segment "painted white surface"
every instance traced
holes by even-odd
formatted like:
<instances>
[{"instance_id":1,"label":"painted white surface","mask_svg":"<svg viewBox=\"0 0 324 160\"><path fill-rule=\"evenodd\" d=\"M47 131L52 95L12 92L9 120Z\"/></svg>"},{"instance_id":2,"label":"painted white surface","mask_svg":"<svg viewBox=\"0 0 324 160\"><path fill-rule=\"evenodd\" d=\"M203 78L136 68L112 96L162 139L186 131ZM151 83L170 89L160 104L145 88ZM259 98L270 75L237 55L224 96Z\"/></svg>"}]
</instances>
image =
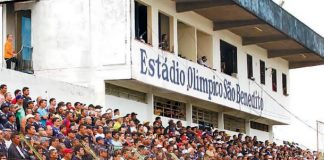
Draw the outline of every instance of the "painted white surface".
<instances>
[{"instance_id":1,"label":"painted white surface","mask_svg":"<svg viewBox=\"0 0 324 160\"><path fill-rule=\"evenodd\" d=\"M250 135L253 139L253 136L257 136L258 140L259 141L263 141L273 139L270 137L270 133L268 132L266 132L254 129L251 128L250 131Z\"/></svg>"},{"instance_id":2,"label":"painted white surface","mask_svg":"<svg viewBox=\"0 0 324 160\"><path fill-rule=\"evenodd\" d=\"M152 113L148 113L148 107L154 107L150 105L145 103L138 102L131 100L127 100L127 99L109 95L106 95L106 107L108 108L115 109L119 109L121 114L121 116L125 116L126 114L134 112L138 114L137 117L141 122L142 124L144 120L145 121L151 121L153 120L149 119L149 114L154 114Z\"/></svg>"},{"instance_id":3,"label":"painted white surface","mask_svg":"<svg viewBox=\"0 0 324 160\"><path fill-rule=\"evenodd\" d=\"M36 76L10 70L4 69L0 69L0 84L6 84L8 88L8 92L10 92L13 94L16 89L22 90L23 87L29 87L30 91L30 97L34 100L39 96L48 100L51 98L56 98L57 102L61 101L68 102L75 102L79 101L79 102L88 104L93 103L95 95L93 94L93 90L80 86L64 82L61 82Z\"/></svg>"}]
</instances>

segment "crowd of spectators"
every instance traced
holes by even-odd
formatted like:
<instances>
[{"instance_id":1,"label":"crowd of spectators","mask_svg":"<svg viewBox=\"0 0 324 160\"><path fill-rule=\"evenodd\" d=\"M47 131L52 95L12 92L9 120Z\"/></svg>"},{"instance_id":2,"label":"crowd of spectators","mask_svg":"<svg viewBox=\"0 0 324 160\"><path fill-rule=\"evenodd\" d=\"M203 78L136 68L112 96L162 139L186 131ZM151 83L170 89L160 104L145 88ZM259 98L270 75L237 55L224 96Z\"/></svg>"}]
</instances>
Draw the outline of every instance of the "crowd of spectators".
<instances>
[{"instance_id":1,"label":"crowd of spectators","mask_svg":"<svg viewBox=\"0 0 324 160\"><path fill-rule=\"evenodd\" d=\"M316 154L308 150L304 150L294 145L278 145L274 143L258 141L257 137L251 137L241 134L230 136L223 131L207 128L201 128L182 125L181 121L175 122L171 119L166 126L163 125L160 117L156 117L153 123L147 121L141 122L137 117L137 113L131 113L122 115L118 109L108 109L103 111L101 106L88 105L77 102L73 103L69 102L61 102L57 103L55 97L48 100L38 97L34 101L29 95L29 88L25 86L22 90L16 89L13 94L7 91L7 85L0 85L0 159L38 159L38 155L43 159L55 160L59 159L70 160L104 159L121 160L135 160L139 159L152 160L166 160L179 158L180 159L200 160L204 159L217 160L223 159L226 160L247 159L251 160L276 159L280 160L301 159L316 159ZM21 139L26 139L27 143Z\"/></svg>"}]
</instances>

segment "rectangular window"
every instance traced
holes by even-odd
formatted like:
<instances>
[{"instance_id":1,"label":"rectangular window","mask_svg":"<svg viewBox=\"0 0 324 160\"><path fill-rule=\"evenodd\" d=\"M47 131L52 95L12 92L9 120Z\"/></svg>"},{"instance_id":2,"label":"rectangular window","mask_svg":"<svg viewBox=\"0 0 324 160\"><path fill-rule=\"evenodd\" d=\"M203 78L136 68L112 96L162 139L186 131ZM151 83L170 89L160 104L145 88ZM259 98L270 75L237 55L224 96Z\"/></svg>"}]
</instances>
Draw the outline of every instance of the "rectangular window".
<instances>
[{"instance_id":1,"label":"rectangular window","mask_svg":"<svg viewBox=\"0 0 324 160\"><path fill-rule=\"evenodd\" d=\"M135 101L140 102L146 103L146 93L141 92L126 88L115 85L108 83L106 85L106 94L108 95L112 95L117 97L124 98L126 99Z\"/></svg>"},{"instance_id":2,"label":"rectangular window","mask_svg":"<svg viewBox=\"0 0 324 160\"><path fill-rule=\"evenodd\" d=\"M261 60L260 61L260 83L265 85L265 73L266 69L265 66L265 62Z\"/></svg>"},{"instance_id":3,"label":"rectangular window","mask_svg":"<svg viewBox=\"0 0 324 160\"><path fill-rule=\"evenodd\" d=\"M286 74L282 74L282 83L283 91L283 95L288 95L287 88L287 78Z\"/></svg>"},{"instance_id":4,"label":"rectangular window","mask_svg":"<svg viewBox=\"0 0 324 160\"><path fill-rule=\"evenodd\" d=\"M237 72L237 48L234 46L226 42L221 40L220 42L221 58L221 71L226 74L233 76L236 76Z\"/></svg>"},{"instance_id":5,"label":"rectangular window","mask_svg":"<svg viewBox=\"0 0 324 160\"><path fill-rule=\"evenodd\" d=\"M277 73L276 69L272 69L272 89L273 91L277 92Z\"/></svg>"},{"instance_id":6,"label":"rectangular window","mask_svg":"<svg viewBox=\"0 0 324 160\"><path fill-rule=\"evenodd\" d=\"M247 54L247 70L248 78L251 79L253 78L253 60L251 55Z\"/></svg>"},{"instance_id":7,"label":"rectangular window","mask_svg":"<svg viewBox=\"0 0 324 160\"><path fill-rule=\"evenodd\" d=\"M245 120L240 118L228 115L224 115L224 128L227 130L236 132L245 133Z\"/></svg>"},{"instance_id":8,"label":"rectangular window","mask_svg":"<svg viewBox=\"0 0 324 160\"><path fill-rule=\"evenodd\" d=\"M180 102L167 99L159 97L154 97L154 114L158 116L162 116L176 119L185 120L186 120L186 108L185 103Z\"/></svg>"},{"instance_id":9,"label":"rectangular window","mask_svg":"<svg viewBox=\"0 0 324 160\"><path fill-rule=\"evenodd\" d=\"M136 1L135 2L135 38L141 42L151 44L151 32L149 27L147 27L151 25L148 25L150 21L149 17L150 17L149 7L142 4Z\"/></svg>"},{"instance_id":10,"label":"rectangular window","mask_svg":"<svg viewBox=\"0 0 324 160\"><path fill-rule=\"evenodd\" d=\"M159 48L166 51L173 52L173 41L171 41L172 39L173 28L170 26L173 26L172 18L171 17L164 14L160 12L159 13L158 19L159 31Z\"/></svg>"},{"instance_id":11,"label":"rectangular window","mask_svg":"<svg viewBox=\"0 0 324 160\"><path fill-rule=\"evenodd\" d=\"M252 129L261 130L259 131L269 132L269 125L264 124L252 121L250 122L250 126Z\"/></svg>"},{"instance_id":12,"label":"rectangular window","mask_svg":"<svg viewBox=\"0 0 324 160\"><path fill-rule=\"evenodd\" d=\"M204 109L202 109L197 107L193 107L192 113L192 117L193 123L195 123L199 125L199 128L203 129L205 127L218 127L218 114L219 113Z\"/></svg>"}]
</instances>

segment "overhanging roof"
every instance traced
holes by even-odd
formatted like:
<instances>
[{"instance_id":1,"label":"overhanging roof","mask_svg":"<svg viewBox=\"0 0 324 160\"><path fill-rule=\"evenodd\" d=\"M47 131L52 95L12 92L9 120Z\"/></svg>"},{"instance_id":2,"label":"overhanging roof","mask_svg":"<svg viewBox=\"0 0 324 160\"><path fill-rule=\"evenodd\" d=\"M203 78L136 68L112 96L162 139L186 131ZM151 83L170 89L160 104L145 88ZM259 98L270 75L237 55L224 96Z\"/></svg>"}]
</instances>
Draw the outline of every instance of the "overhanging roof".
<instances>
[{"instance_id":1,"label":"overhanging roof","mask_svg":"<svg viewBox=\"0 0 324 160\"><path fill-rule=\"evenodd\" d=\"M227 29L236 34L242 37L242 45L250 45L254 44L260 46L268 51L268 58L273 58L280 57L287 60L289 63L289 68L299 68L324 64L324 38L275 3L271 0L176 0L176 6L177 12L193 11L213 21L214 23L214 30L220 30Z\"/></svg>"},{"instance_id":2,"label":"overhanging roof","mask_svg":"<svg viewBox=\"0 0 324 160\"><path fill-rule=\"evenodd\" d=\"M25 2L30 1L38 1L36 0L0 0L0 4L11 3L20 2L24 2L27 1Z\"/></svg>"}]
</instances>

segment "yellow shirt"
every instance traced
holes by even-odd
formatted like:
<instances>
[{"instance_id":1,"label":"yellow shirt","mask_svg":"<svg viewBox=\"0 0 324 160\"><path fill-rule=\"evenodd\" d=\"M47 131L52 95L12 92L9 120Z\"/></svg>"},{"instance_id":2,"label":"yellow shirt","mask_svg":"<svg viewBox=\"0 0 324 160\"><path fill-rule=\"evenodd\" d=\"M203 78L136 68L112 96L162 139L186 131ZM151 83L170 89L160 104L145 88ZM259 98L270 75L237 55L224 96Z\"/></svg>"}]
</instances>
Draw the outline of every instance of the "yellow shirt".
<instances>
[{"instance_id":1,"label":"yellow shirt","mask_svg":"<svg viewBox=\"0 0 324 160\"><path fill-rule=\"evenodd\" d=\"M12 58L13 56L13 46L12 42L10 42L7 40L5 44L4 51L4 58Z\"/></svg>"}]
</instances>

